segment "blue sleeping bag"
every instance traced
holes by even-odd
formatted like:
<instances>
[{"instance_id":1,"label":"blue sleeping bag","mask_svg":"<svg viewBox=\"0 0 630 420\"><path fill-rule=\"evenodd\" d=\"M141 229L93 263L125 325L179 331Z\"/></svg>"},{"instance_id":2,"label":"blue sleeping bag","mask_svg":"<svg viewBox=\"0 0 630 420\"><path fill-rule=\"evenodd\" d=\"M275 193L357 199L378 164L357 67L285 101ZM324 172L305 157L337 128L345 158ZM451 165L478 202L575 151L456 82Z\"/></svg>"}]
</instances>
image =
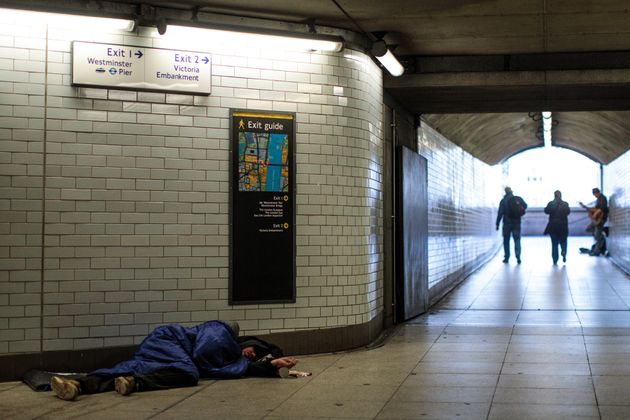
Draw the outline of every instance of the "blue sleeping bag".
<instances>
[{"instance_id":1,"label":"blue sleeping bag","mask_svg":"<svg viewBox=\"0 0 630 420\"><path fill-rule=\"evenodd\" d=\"M195 383L202 377L219 378L236 378L244 376L249 362L241 353L241 348L235 339L230 328L220 321L209 321L200 325L188 328L177 324L161 326L153 330L143 341L131 359L119 363L111 368L101 369L91 372L91 374L108 377L127 376L137 374L144 375L153 373L164 368L175 369L193 378Z\"/></svg>"}]
</instances>

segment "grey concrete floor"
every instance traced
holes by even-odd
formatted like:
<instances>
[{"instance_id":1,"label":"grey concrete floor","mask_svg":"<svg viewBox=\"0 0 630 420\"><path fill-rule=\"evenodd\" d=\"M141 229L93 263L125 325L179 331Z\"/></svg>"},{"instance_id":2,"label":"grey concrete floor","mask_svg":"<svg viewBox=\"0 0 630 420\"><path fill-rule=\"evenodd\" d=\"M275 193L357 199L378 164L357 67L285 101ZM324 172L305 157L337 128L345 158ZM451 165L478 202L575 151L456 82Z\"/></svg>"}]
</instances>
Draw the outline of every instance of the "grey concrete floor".
<instances>
[{"instance_id":1,"label":"grey concrete floor","mask_svg":"<svg viewBox=\"0 0 630 420\"><path fill-rule=\"evenodd\" d=\"M81 396L74 402L59 401L51 392L36 393L20 382L0 383L0 419L198 419L211 418L234 419L314 419L318 418L349 419L630 419L630 278L615 268L608 259L578 254L578 247L590 245L590 238L571 238L567 265L552 266L547 238L525 238L523 242L523 264L501 264L501 254L467 280L428 313L398 327L384 345L371 350L300 357L298 368L314 372L312 377L293 379L250 378L237 380L203 381L196 387L133 394L126 397L111 393Z\"/></svg>"}]
</instances>

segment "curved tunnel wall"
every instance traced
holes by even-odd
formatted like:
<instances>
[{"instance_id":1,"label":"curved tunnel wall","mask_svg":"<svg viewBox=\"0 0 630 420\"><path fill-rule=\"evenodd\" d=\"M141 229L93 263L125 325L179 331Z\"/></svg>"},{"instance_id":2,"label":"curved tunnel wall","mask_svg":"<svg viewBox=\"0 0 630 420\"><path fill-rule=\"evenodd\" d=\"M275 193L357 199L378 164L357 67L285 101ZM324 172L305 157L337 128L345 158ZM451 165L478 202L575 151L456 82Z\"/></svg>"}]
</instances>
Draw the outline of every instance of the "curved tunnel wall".
<instances>
[{"instance_id":1,"label":"curved tunnel wall","mask_svg":"<svg viewBox=\"0 0 630 420\"><path fill-rule=\"evenodd\" d=\"M608 224L610 229L610 235L607 240L607 244L612 260L627 273L630 273L630 157L630 150L605 167L604 178L604 194L608 196L610 211Z\"/></svg>"},{"instance_id":2,"label":"curved tunnel wall","mask_svg":"<svg viewBox=\"0 0 630 420\"><path fill-rule=\"evenodd\" d=\"M418 150L428 161L429 229L429 291L432 304L494 255L501 243L500 235L494 229L497 208L502 195L502 167L498 165L491 166L479 160L446 138L423 121L418 132Z\"/></svg>"},{"instance_id":3,"label":"curved tunnel wall","mask_svg":"<svg viewBox=\"0 0 630 420\"><path fill-rule=\"evenodd\" d=\"M1 26L0 95L0 205L0 355L34 354L44 351L68 351L136 345L154 326L166 323L196 324L212 318L239 320L243 334L262 334L320 330L362 325L377 320L382 312L382 72L366 55L348 50L333 54L259 50L186 43L186 48L212 53L212 95L204 96L71 87L71 41L76 40L179 49L183 45L160 38L142 27L140 34L85 32L6 21ZM296 112L297 206L297 303L291 304L228 306L229 108Z\"/></svg>"}]
</instances>

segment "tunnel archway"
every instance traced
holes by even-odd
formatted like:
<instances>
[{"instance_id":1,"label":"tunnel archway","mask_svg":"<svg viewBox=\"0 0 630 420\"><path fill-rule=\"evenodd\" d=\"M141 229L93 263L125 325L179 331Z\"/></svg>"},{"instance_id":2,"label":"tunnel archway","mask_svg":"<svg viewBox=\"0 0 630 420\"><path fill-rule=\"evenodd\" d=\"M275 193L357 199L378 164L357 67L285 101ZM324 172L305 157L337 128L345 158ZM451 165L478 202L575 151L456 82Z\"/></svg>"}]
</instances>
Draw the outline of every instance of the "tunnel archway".
<instances>
[{"instance_id":1,"label":"tunnel archway","mask_svg":"<svg viewBox=\"0 0 630 420\"><path fill-rule=\"evenodd\" d=\"M583 154L566 148L556 147L544 147L525 150L513 155L504 161L505 183L525 198L530 207L544 207L553 197L553 192L559 189L562 193L563 200L568 202L571 207L579 207L579 201L587 202L592 201L591 188L601 185L601 173L599 164Z\"/></svg>"},{"instance_id":2,"label":"tunnel archway","mask_svg":"<svg viewBox=\"0 0 630 420\"><path fill-rule=\"evenodd\" d=\"M540 119L532 118L536 113L509 113L423 114L421 119L459 146L481 160L492 165L502 162L519 153L529 149L543 146L543 140L538 135L541 124ZM553 112L553 119L558 122L552 127L552 144L578 152L601 164L608 164L627 151L630 137L630 111L582 111L578 112Z\"/></svg>"}]
</instances>

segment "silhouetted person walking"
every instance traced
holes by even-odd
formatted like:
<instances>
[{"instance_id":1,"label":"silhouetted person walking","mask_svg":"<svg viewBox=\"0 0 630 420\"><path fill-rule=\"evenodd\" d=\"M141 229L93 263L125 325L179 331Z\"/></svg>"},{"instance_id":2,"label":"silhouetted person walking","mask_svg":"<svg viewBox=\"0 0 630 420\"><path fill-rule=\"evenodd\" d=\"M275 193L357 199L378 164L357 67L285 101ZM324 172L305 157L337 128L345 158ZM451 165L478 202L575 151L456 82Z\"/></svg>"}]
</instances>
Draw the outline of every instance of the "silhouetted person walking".
<instances>
[{"instance_id":1,"label":"silhouetted person walking","mask_svg":"<svg viewBox=\"0 0 630 420\"><path fill-rule=\"evenodd\" d=\"M558 190L554 192L554 200L549 202L543 211L549 215L549 220L544 233L550 235L552 247L552 255L553 265L557 264L559 256L558 253L558 245L561 251L560 251L563 261L566 262L568 227L568 216L570 213L570 209L568 203L562 200L561 192Z\"/></svg>"},{"instance_id":2,"label":"silhouetted person walking","mask_svg":"<svg viewBox=\"0 0 630 420\"><path fill-rule=\"evenodd\" d=\"M505 187L505 195L499 204L498 213L496 221L496 228L498 231L500 222L503 218L503 234L504 256L503 262L508 264L510 256L510 234L514 240L514 249L517 262L519 265L521 262L521 245L520 241L521 235L521 217L526 213L527 205L522 198L514 195L510 187Z\"/></svg>"}]
</instances>

